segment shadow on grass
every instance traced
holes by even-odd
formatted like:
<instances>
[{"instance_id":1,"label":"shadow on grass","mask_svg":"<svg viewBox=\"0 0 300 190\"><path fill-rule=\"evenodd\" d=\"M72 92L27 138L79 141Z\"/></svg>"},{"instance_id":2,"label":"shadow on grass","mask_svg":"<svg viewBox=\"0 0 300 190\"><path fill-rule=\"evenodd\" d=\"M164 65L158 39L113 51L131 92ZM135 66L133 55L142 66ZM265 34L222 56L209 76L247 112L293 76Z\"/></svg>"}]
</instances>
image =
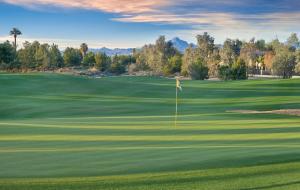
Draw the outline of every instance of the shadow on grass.
<instances>
[{"instance_id":1,"label":"shadow on grass","mask_svg":"<svg viewBox=\"0 0 300 190\"><path fill-rule=\"evenodd\" d=\"M271 189L276 188L289 186L292 185L300 184L300 181L296 181L287 183L276 184L264 186L255 187L251 188L246 188L240 190L256 190Z\"/></svg>"}]
</instances>

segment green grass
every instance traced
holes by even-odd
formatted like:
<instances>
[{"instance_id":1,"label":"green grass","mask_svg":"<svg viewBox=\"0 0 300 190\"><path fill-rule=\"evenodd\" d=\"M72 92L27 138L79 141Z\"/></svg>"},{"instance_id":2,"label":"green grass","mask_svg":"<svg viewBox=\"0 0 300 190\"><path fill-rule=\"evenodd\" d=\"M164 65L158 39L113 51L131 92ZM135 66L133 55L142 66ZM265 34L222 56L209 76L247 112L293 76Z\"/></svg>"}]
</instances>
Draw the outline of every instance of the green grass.
<instances>
[{"instance_id":1,"label":"green grass","mask_svg":"<svg viewBox=\"0 0 300 190\"><path fill-rule=\"evenodd\" d=\"M268 114L243 114L227 112L231 110L271 110L275 109L300 108L300 80L258 80L223 82L211 81L183 81L183 91L179 95L179 107L178 126L174 127L175 81L169 79L142 77L119 77L92 79L65 75L45 74L2 74L0 76L0 189L10 190L97 189L184 189L226 189L230 190L237 189L245 190L260 189L300 189L300 118L295 116Z\"/></svg>"}]
</instances>

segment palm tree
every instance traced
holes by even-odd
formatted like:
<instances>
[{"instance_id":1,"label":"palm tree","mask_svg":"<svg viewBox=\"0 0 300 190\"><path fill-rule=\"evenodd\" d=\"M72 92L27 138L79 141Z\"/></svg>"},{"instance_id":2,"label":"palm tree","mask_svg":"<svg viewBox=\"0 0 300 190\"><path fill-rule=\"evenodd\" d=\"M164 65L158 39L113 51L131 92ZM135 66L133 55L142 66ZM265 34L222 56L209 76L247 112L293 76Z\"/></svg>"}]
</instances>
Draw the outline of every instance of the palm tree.
<instances>
[{"instance_id":1,"label":"palm tree","mask_svg":"<svg viewBox=\"0 0 300 190\"><path fill-rule=\"evenodd\" d=\"M17 48L17 44L16 40L18 35L22 35L22 33L19 29L15 28L14 28L10 31L10 35L14 36L14 41L15 51Z\"/></svg>"},{"instance_id":2,"label":"palm tree","mask_svg":"<svg viewBox=\"0 0 300 190\"><path fill-rule=\"evenodd\" d=\"M88 45L86 43L82 43L80 46L80 50L82 54L82 57L86 57L85 56L88 50Z\"/></svg>"}]
</instances>

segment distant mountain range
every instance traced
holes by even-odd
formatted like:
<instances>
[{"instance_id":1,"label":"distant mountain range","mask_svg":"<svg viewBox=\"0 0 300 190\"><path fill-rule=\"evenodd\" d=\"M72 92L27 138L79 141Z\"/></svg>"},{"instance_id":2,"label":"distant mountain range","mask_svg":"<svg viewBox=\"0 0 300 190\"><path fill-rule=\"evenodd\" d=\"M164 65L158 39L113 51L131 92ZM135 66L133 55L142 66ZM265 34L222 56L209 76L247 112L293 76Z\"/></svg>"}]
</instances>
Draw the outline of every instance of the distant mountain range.
<instances>
[{"instance_id":1,"label":"distant mountain range","mask_svg":"<svg viewBox=\"0 0 300 190\"><path fill-rule=\"evenodd\" d=\"M180 39L181 38L176 37L174 38L171 40L170 40L173 44L173 45L176 49L182 53L184 53L187 48L188 48L189 44L189 43L185 41ZM196 45L194 44L190 44L194 47L196 47Z\"/></svg>"},{"instance_id":2,"label":"distant mountain range","mask_svg":"<svg viewBox=\"0 0 300 190\"><path fill-rule=\"evenodd\" d=\"M120 55L128 55L132 54L133 50L133 48L122 49L120 48L111 49L104 47L103 48L97 49L89 49L89 51L96 53L100 52L103 53L104 53L109 56Z\"/></svg>"},{"instance_id":3,"label":"distant mountain range","mask_svg":"<svg viewBox=\"0 0 300 190\"><path fill-rule=\"evenodd\" d=\"M109 56L120 55L128 55L132 54L133 50L133 48L129 48L125 49L119 48L112 49L104 47L103 48L97 49L90 49L88 50L95 53L99 52L104 53ZM176 49L182 53L184 53L184 52L189 45L189 43L177 37L176 37L171 40L170 40L173 44ZM194 44L191 45L194 47L196 47L196 45Z\"/></svg>"}]
</instances>

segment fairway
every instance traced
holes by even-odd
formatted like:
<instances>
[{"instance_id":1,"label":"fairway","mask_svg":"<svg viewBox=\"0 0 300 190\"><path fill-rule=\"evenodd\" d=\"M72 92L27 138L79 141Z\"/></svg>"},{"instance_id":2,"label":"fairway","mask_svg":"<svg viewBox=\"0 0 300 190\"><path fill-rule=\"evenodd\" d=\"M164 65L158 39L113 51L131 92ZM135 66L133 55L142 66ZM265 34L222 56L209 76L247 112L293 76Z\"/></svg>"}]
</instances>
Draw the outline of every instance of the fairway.
<instances>
[{"instance_id":1,"label":"fairway","mask_svg":"<svg viewBox=\"0 0 300 190\"><path fill-rule=\"evenodd\" d=\"M74 190L115 189L121 190L130 189L169 189L173 190L206 189L250 190L259 189L300 189L300 117L296 116L273 114L246 114L230 112L236 110L256 110L260 111L282 109L300 109L300 79L280 80L214 81L182 81L183 91L179 93L178 119L176 128L174 124L175 102L175 80L153 77L123 77L89 78L68 75L46 74L9 74L1 73L0 78L0 190L39 190L70 189Z\"/></svg>"}]
</instances>

